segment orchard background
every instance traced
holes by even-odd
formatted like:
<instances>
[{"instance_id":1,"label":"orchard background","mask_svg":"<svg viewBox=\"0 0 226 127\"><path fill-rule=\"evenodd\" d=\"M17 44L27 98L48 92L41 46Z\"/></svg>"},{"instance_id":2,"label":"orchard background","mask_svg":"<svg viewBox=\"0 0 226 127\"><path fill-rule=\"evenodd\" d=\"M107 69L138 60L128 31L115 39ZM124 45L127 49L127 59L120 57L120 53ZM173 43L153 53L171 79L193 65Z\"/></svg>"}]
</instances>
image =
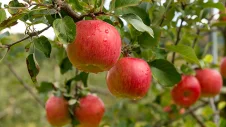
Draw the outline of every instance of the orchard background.
<instances>
[{"instance_id":1,"label":"orchard background","mask_svg":"<svg viewBox=\"0 0 226 127\"><path fill-rule=\"evenodd\" d=\"M220 94L214 98L201 98L193 105L187 108L183 108L174 104L170 94L171 89L181 80L181 74L195 74L195 68L203 68L207 67L219 70L220 62L226 54L226 19L225 0L133 0L35 0L12 0L10 1L0 0L0 112L0 127L51 127L47 121L44 105L49 96L53 94L57 90L66 91L65 87L74 89L78 86L83 88L82 94L89 92L97 94L104 102L106 109L105 113L100 125L102 127L161 127L165 126L174 127L226 127L226 86L223 87ZM119 31L122 41L122 53L126 53L134 57L141 58L148 62L151 68L153 77L152 84L147 95L143 98L139 100L133 100L113 97L107 88L106 81L106 72L102 72L97 74L82 72L73 67L67 57L65 50L66 45L75 39L75 22L90 19L99 19L111 24ZM75 99L70 99L68 104L73 105L78 101ZM70 98L72 93L63 95ZM17 31L24 32L16 35ZM73 123L67 127L75 125L77 123ZM17 26L23 24L22 28Z\"/></svg>"}]
</instances>

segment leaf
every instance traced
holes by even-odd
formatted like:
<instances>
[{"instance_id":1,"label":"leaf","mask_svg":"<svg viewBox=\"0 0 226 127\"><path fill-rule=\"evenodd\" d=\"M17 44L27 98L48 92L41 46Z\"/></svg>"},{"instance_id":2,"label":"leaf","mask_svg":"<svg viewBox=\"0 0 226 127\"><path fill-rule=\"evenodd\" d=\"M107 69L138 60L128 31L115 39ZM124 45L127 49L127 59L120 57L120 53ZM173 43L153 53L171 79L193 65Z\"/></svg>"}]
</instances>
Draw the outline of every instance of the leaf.
<instances>
[{"instance_id":1,"label":"leaf","mask_svg":"<svg viewBox=\"0 0 226 127\"><path fill-rule=\"evenodd\" d=\"M69 105L74 105L74 104L78 103L76 99L71 99L68 101Z\"/></svg>"},{"instance_id":2,"label":"leaf","mask_svg":"<svg viewBox=\"0 0 226 127\"><path fill-rule=\"evenodd\" d=\"M75 24L72 18L68 16L66 16L62 19L58 19L54 20L53 24L53 28L55 33L59 40L60 41L63 43L69 43L73 42L75 38L76 28Z\"/></svg>"},{"instance_id":3,"label":"leaf","mask_svg":"<svg viewBox=\"0 0 226 127\"><path fill-rule=\"evenodd\" d=\"M43 83L42 81L39 87L37 87L38 92L41 93L46 93L52 90L53 90L53 83L47 82L44 81Z\"/></svg>"},{"instance_id":4,"label":"leaf","mask_svg":"<svg viewBox=\"0 0 226 127\"><path fill-rule=\"evenodd\" d=\"M128 23L132 24L135 29L141 32L146 32L151 36L153 37L154 36L153 33L154 35L153 31L149 26L145 25L140 17L134 14L126 14L121 17L126 20Z\"/></svg>"},{"instance_id":5,"label":"leaf","mask_svg":"<svg viewBox=\"0 0 226 127\"><path fill-rule=\"evenodd\" d=\"M115 10L115 14L119 16L120 15L130 14L134 14L140 17L145 24L148 25L150 24L150 21L149 16L145 10L136 6L132 7L120 8Z\"/></svg>"},{"instance_id":6,"label":"leaf","mask_svg":"<svg viewBox=\"0 0 226 127\"><path fill-rule=\"evenodd\" d=\"M226 119L222 118L221 117L220 123L220 127L226 127Z\"/></svg>"},{"instance_id":7,"label":"leaf","mask_svg":"<svg viewBox=\"0 0 226 127\"><path fill-rule=\"evenodd\" d=\"M47 58L50 58L51 51L52 49L51 45L49 41L45 36L40 36L42 37L36 38L33 40L35 47L36 48L42 52L44 53Z\"/></svg>"},{"instance_id":8,"label":"leaf","mask_svg":"<svg viewBox=\"0 0 226 127\"><path fill-rule=\"evenodd\" d=\"M142 1L140 0L115 0L115 8L119 8L131 6L135 6L137 5Z\"/></svg>"},{"instance_id":9,"label":"leaf","mask_svg":"<svg viewBox=\"0 0 226 127\"><path fill-rule=\"evenodd\" d=\"M194 49L192 49L192 47L180 44L181 45L175 45L177 46L173 45L168 46L165 48L171 51L178 53L186 59L187 61L198 64L199 65L200 65L199 61L195 53Z\"/></svg>"},{"instance_id":10,"label":"leaf","mask_svg":"<svg viewBox=\"0 0 226 127\"><path fill-rule=\"evenodd\" d=\"M5 20L6 20L7 16L6 18L6 13L4 9L0 9L0 23Z\"/></svg>"},{"instance_id":11,"label":"leaf","mask_svg":"<svg viewBox=\"0 0 226 127\"><path fill-rule=\"evenodd\" d=\"M215 123L211 121L207 121L206 123L205 121L205 127L217 127Z\"/></svg>"},{"instance_id":12,"label":"leaf","mask_svg":"<svg viewBox=\"0 0 226 127\"><path fill-rule=\"evenodd\" d=\"M157 46L160 40L161 33L161 29L157 27L153 27L154 34L154 38L149 36L148 33L145 32L143 33L139 36L138 37L138 42L141 47L146 49L148 48L152 48Z\"/></svg>"},{"instance_id":13,"label":"leaf","mask_svg":"<svg viewBox=\"0 0 226 127\"><path fill-rule=\"evenodd\" d=\"M216 26L217 27L226 26L226 21L217 21L219 22L215 22L211 25L212 27Z\"/></svg>"},{"instance_id":14,"label":"leaf","mask_svg":"<svg viewBox=\"0 0 226 127\"><path fill-rule=\"evenodd\" d=\"M226 101L222 101L218 103L218 109L221 110L225 108L226 106Z\"/></svg>"},{"instance_id":15,"label":"leaf","mask_svg":"<svg viewBox=\"0 0 226 127\"><path fill-rule=\"evenodd\" d=\"M33 82L36 83L37 83L36 75L37 76L39 72L39 66L35 59L34 54L30 54L26 59L27 68L30 76Z\"/></svg>"},{"instance_id":16,"label":"leaf","mask_svg":"<svg viewBox=\"0 0 226 127\"><path fill-rule=\"evenodd\" d=\"M153 61L150 64L153 75L154 78L162 85L166 87L170 87L175 85L176 84L181 80L181 76L177 71L173 64L172 65L169 61L162 59L157 59Z\"/></svg>"},{"instance_id":17,"label":"leaf","mask_svg":"<svg viewBox=\"0 0 226 127\"><path fill-rule=\"evenodd\" d=\"M68 86L72 84L70 83L73 81L82 81L85 87L87 87L88 74L90 73L82 72L80 73L73 78L72 78L66 82L67 87Z\"/></svg>"},{"instance_id":18,"label":"leaf","mask_svg":"<svg viewBox=\"0 0 226 127\"><path fill-rule=\"evenodd\" d=\"M24 16L24 13L19 13L13 16L14 17L9 17L9 18L1 22L0 27L0 31L6 28L8 28L17 24L17 20L23 16Z\"/></svg>"},{"instance_id":19,"label":"leaf","mask_svg":"<svg viewBox=\"0 0 226 127\"><path fill-rule=\"evenodd\" d=\"M72 65L68 58L69 57L67 57L63 59L60 64L60 70L61 74L63 74L72 69Z\"/></svg>"},{"instance_id":20,"label":"leaf","mask_svg":"<svg viewBox=\"0 0 226 127\"><path fill-rule=\"evenodd\" d=\"M22 3L19 3L18 0L11 0L8 5L10 7L8 8L13 7L25 7L26 6ZM24 11L24 8L22 9L8 9L8 12L12 15L14 15L20 12Z\"/></svg>"},{"instance_id":21,"label":"leaf","mask_svg":"<svg viewBox=\"0 0 226 127\"><path fill-rule=\"evenodd\" d=\"M207 8L216 8L222 11L224 11L224 7L225 8L222 2L220 2L214 3L213 1L209 1L207 2L202 4L202 7Z\"/></svg>"}]
</instances>

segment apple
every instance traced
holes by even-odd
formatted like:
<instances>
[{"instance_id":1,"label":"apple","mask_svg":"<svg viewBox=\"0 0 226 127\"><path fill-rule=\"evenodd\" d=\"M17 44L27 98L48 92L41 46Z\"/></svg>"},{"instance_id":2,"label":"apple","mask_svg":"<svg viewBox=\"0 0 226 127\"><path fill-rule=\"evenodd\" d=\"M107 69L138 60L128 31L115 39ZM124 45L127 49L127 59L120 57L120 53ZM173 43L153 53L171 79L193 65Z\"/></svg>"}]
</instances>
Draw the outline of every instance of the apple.
<instances>
[{"instance_id":1,"label":"apple","mask_svg":"<svg viewBox=\"0 0 226 127\"><path fill-rule=\"evenodd\" d=\"M150 68L146 61L142 60L143 59L129 57L125 57L121 59L108 71L106 79L108 88L111 93L117 97L121 97L133 99L139 99L143 97L148 91L152 78L152 73Z\"/></svg>"},{"instance_id":2,"label":"apple","mask_svg":"<svg viewBox=\"0 0 226 127\"><path fill-rule=\"evenodd\" d=\"M221 74L223 78L226 78L226 57L224 57L221 62L220 69Z\"/></svg>"},{"instance_id":3,"label":"apple","mask_svg":"<svg viewBox=\"0 0 226 127\"><path fill-rule=\"evenodd\" d=\"M201 86L201 95L204 97L213 97L220 93L221 87L222 89L222 85L223 83L222 78L219 72L215 70L211 69L198 69L200 70L196 70L196 77L198 80Z\"/></svg>"},{"instance_id":4,"label":"apple","mask_svg":"<svg viewBox=\"0 0 226 127\"><path fill-rule=\"evenodd\" d=\"M174 86L171 92L172 99L173 99L176 104L184 107L188 107L195 103L199 98L201 93L201 89L200 85L198 81L194 76L184 75L183 75L181 80L178 84Z\"/></svg>"},{"instance_id":5,"label":"apple","mask_svg":"<svg viewBox=\"0 0 226 127\"><path fill-rule=\"evenodd\" d=\"M53 126L60 127L70 123L71 121L71 119L70 114L68 109L69 107L67 100L66 101L63 97L59 97L54 96L50 97L47 101L45 106L47 119L49 123Z\"/></svg>"},{"instance_id":6,"label":"apple","mask_svg":"<svg viewBox=\"0 0 226 127\"><path fill-rule=\"evenodd\" d=\"M74 112L75 117L80 123L79 127L98 127L104 114L105 110L104 104L100 98L94 95L90 94L88 94L88 95L84 97L79 99L79 105L75 107Z\"/></svg>"},{"instance_id":7,"label":"apple","mask_svg":"<svg viewBox=\"0 0 226 127\"><path fill-rule=\"evenodd\" d=\"M103 21L99 20L84 20L76 23L76 38L74 42L69 44L67 47L67 54L70 61L77 69L87 72L91 72L96 73L104 71L108 71L117 61L120 55L121 51L121 40L119 32L117 31L115 27Z\"/></svg>"}]
</instances>

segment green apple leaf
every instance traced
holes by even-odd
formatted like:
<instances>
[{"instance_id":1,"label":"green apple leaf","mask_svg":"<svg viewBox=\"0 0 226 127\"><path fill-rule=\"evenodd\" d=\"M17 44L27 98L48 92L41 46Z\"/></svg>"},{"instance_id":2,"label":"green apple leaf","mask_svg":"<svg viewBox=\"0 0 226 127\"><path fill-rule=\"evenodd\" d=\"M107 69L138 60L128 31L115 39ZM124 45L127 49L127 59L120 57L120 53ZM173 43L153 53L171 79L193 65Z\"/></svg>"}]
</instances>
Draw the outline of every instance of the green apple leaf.
<instances>
[{"instance_id":1,"label":"green apple leaf","mask_svg":"<svg viewBox=\"0 0 226 127\"><path fill-rule=\"evenodd\" d=\"M154 34L152 28L151 28L143 23L142 19L138 16L134 14L126 14L121 17L124 19L129 23L137 30L141 32L147 32L150 36L154 37Z\"/></svg>"},{"instance_id":2,"label":"green apple leaf","mask_svg":"<svg viewBox=\"0 0 226 127\"><path fill-rule=\"evenodd\" d=\"M61 74L63 74L72 69L72 65L68 58L69 57L67 57L63 59L60 64L60 70Z\"/></svg>"},{"instance_id":3,"label":"green apple leaf","mask_svg":"<svg viewBox=\"0 0 226 127\"><path fill-rule=\"evenodd\" d=\"M153 76L160 84L166 87L170 87L175 85L176 84L181 80L181 76L177 71L173 64L172 65L169 61L162 59L157 59L153 61L150 64Z\"/></svg>"},{"instance_id":4,"label":"green apple leaf","mask_svg":"<svg viewBox=\"0 0 226 127\"><path fill-rule=\"evenodd\" d=\"M49 82L44 82L46 81L42 82L41 83L39 87L37 87L38 92L41 93L46 93L52 90L53 90L53 83Z\"/></svg>"},{"instance_id":5,"label":"green apple leaf","mask_svg":"<svg viewBox=\"0 0 226 127\"><path fill-rule=\"evenodd\" d=\"M54 20L53 24L53 28L56 35L60 42L61 41L63 43L70 43L74 41L76 32L76 27L74 22L72 18L68 16L66 16L62 19L58 19Z\"/></svg>"},{"instance_id":6,"label":"green apple leaf","mask_svg":"<svg viewBox=\"0 0 226 127\"><path fill-rule=\"evenodd\" d=\"M36 38L33 40L35 47L36 48L42 52L44 53L47 58L50 58L51 51L52 49L51 45L49 41L45 36L40 36L42 37Z\"/></svg>"},{"instance_id":7,"label":"green apple leaf","mask_svg":"<svg viewBox=\"0 0 226 127\"><path fill-rule=\"evenodd\" d=\"M182 56L185 57L183 58L190 62L195 63L199 65L200 65L199 60L196 55L194 49L192 47L180 44L181 45L175 45L177 46L173 45L167 46L166 49L167 49L174 52L178 53Z\"/></svg>"},{"instance_id":8,"label":"green apple leaf","mask_svg":"<svg viewBox=\"0 0 226 127\"><path fill-rule=\"evenodd\" d=\"M121 8L125 7L134 6L138 5L141 1L142 0L116 0L115 3L115 8Z\"/></svg>"},{"instance_id":9,"label":"green apple leaf","mask_svg":"<svg viewBox=\"0 0 226 127\"><path fill-rule=\"evenodd\" d=\"M37 63L35 58L34 55L35 54L30 54L26 59L27 68L30 76L33 82L36 84L37 82L36 76L38 75L39 71L39 67L38 63Z\"/></svg>"},{"instance_id":10,"label":"green apple leaf","mask_svg":"<svg viewBox=\"0 0 226 127\"><path fill-rule=\"evenodd\" d=\"M0 9L0 23L5 20L6 20L7 16L6 18L6 13L4 9Z\"/></svg>"}]
</instances>

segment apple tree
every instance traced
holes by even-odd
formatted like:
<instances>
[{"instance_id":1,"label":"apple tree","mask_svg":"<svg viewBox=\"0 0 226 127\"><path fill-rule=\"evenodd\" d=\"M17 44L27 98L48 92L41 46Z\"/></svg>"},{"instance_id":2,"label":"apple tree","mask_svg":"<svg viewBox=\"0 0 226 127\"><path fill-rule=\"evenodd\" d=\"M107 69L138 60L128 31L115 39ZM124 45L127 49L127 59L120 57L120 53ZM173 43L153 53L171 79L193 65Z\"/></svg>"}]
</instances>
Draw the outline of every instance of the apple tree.
<instances>
[{"instance_id":1,"label":"apple tree","mask_svg":"<svg viewBox=\"0 0 226 127\"><path fill-rule=\"evenodd\" d=\"M225 0L108 0L9 0L9 2L0 1L0 78L0 97L2 101L0 107L0 126L29 126L84 127L175 127L181 126L186 127L226 127L226 89L225 85L226 71L226 26ZM23 34L14 34L13 29L22 23L24 27ZM53 34L52 38L48 38L50 34Z\"/></svg>"}]
</instances>

